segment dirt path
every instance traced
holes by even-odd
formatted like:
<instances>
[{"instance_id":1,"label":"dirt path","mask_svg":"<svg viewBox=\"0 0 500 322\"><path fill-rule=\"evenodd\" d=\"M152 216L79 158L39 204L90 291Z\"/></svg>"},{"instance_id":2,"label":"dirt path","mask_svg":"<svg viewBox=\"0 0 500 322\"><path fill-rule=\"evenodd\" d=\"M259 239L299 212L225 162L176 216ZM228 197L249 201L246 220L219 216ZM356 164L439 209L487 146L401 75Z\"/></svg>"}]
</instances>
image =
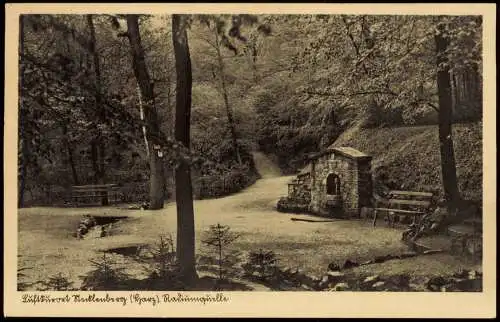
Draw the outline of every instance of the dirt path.
<instances>
[{"instance_id":1,"label":"dirt path","mask_svg":"<svg viewBox=\"0 0 500 322\"><path fill-rule=\"evenodd\" d=\"M318 219L306 214L285 214L276 211L276 203L279 198L287 194L287 182L293 177L289 176L279 176L279 170L263 153L255 153L256 166L262 177L253 185L234 195L216 199L198 200L194 202L195 215L196 247L198 254L207 253L207 248L201 242L204 232L212 225L219 223L229 226L232 231L240 234L240 238L231 246L232 250L241 252L256 251L260 249L272 250L278 254L280 265L300 268L315 275L323 274L328 264L333 261L341 263L347 259L363 261L377 256L402 252L407 250L406 246L400 242L401 231L381 226L374 228L367 222L352 220L341 220L329 222L308 222L291 220L291 218ZM88 272L91 268L89 260L101 256L98 252L129 245L157 243L160 235L170 234L175 241L176 231L176 203L168 203L164 209L153 211L129 210L120 207L72 208L39 207L20 209L19 214L19 245L20 265L35 268L25 272L31 281L42 280L61 272L74 278L76 283L79 276ZM77 240L71 235L76 229L78 221L83 214L98 216L127 216L128 218L113 225L112 235L104 238ZM417 272L414 265L403 268L417 274L431 274L438 270L452 271L463 265L459 261L448 256L425 265L421 263Z\"/></svg>"},{"instance_id":2,"label":"dirt path","mask_svg":"<svg viewBox=\"0 0 500 322\"><path fill-rule=\"evenodd\" d=\"M262 178L268 178L279 177L281 174L280 168L267 156L264 153L260 152L252 152L255 166Z\"/></svg>"}]
</instances>

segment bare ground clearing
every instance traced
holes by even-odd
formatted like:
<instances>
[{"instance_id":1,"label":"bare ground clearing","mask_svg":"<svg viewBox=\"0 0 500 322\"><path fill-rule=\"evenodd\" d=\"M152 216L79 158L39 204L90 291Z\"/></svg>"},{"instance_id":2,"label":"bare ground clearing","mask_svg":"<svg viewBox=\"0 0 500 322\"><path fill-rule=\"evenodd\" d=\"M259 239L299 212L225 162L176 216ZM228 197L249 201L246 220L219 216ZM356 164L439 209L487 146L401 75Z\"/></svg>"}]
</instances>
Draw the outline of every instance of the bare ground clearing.
<instances>
[{"instance_id":1,"label":"bare ground clearing","mask_svg":"<svg viewBox=\"0 0 500 322\"><path fill-rule=\"evenodd\" d=\"M277 199L286 194L287 182L292 177L278 177L274 169L270 175L266 174L252 186L236 194L224 198L195 201L195 227L197 235L197 253L202 254L205 250L198 237L213 224L220 223L228 226L242 236L230 247L240 252L255 251L260 249L271 250L278 254L280 266L301 268L304 272L318 276L326 272L329 262L343 263L346 259L364 261L380 255L403 253L408 248L400 241L402 231L382 226L372 227L370 222L351 220L338 220L330 222L314 222L292 221L291 217L314 219L313 216L279 213L275 209ZM92 269L89 260L99 257L99 252L119 247L155 243L162 234L171 234L175 241L176 219L175 203L169 203L160 211L128 210L121 207L83 208L65 208L41 207L20 209L18 218L19 228L18 244L19 266L31 268L23 272L29 282L44 280L60 272L69 277L78 285L80 276ZM438 254L392 261L352 269L353 272L368 273L408 273L425 276L441 273L450 273L459 269L475 267L449 255ZM129 217L114 224L111 236L78 240L71 235L76 231L78 222L83 214L98 216L125 216ZM141 275L141 267L130 262L124 262L131 274Z\"/></svg>"}]
</instances>

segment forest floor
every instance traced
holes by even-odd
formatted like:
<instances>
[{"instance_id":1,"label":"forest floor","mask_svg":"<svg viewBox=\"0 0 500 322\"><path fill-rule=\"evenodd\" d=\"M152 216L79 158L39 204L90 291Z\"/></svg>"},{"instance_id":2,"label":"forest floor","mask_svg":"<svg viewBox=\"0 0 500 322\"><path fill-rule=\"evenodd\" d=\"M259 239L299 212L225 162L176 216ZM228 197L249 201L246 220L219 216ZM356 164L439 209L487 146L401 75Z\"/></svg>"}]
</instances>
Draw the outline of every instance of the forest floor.
<instances>
[{"instance_id":1,"label":"forest floor","mask_svg":"<svg viewBox=\"0 0 500 322\"><path fill-rule=\"evenodd\" d=\"M262 177L255 184L236 194L222 198L195 201L195 227L197 239L196 244L198 255L206 254L208 250L200 241L204 233L211 225L219 223L225 225L240 236L226 251L237 251L243 254L261 249L271 250L277 254L280 266L300 269L309 274L321 276L328 270L328 265L333 262L341 264L347 259L361 262L372 259L376 256L408 252L407 246L401 242L401 230L382 226L372 227L371 223L359 220L342 220L320 221L316 216L280 213L275 210L277 199L287 194L287 183L292 177L279 175L279 170L261 153L256 158L257 167ZM69 277L77 288L81 277L92 269L91 259L102 257L101 252L123 247L157 243L160 235L170 235L175 241L176 227L176 203L167 203L162 210L132 210L124 206L84 208L69 208L37 207L20 209L18 219L18 249L19 267L26 267L24 281L33 282L45 280L59 273ZM441 274L450 274L462 268L479 269L476 265L447 254L437 254L385 262L351 269L364 274L399 273L426 276ZM77 239L73 236L80 220L86 214L93 216L127 216L112 225L109 237ZM137 277L146 273L141 265L133 265L130 261L125 264L129 273ZM319 222L294 221L290 218L313 219Z\"/></svg>"}]
</instances>

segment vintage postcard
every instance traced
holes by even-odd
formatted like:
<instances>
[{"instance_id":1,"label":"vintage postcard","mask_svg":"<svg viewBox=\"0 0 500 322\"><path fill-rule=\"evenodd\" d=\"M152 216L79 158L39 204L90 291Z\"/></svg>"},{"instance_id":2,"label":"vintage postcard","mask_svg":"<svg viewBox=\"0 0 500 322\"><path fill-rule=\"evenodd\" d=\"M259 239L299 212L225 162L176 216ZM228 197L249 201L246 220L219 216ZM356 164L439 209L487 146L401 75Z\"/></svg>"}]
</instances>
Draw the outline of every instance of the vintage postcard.
<instances>
[{"instance_id":1,"label":"vintage postcard","mask_svg":"<svg viewBox=\"0 0 500 322\"><path fill-rule=\"evenodd\" d=\"M4 159L4 303L6 316L149 317L495 317L496 308L496 72L495 57L496 21L494 4L107 4L39 4L6 4Z\"/></svg>"}]
</instances>

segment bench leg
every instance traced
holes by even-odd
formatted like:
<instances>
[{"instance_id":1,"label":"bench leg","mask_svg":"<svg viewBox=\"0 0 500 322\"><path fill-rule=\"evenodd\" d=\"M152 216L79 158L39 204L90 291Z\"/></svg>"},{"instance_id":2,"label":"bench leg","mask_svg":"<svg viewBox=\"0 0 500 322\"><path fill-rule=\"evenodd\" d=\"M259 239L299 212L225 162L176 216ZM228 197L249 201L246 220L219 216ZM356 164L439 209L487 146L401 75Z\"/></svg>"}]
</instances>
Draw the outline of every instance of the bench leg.
<instances>
[{"instance_id":1,"label":"bench leg","mask_svg":"<svg viewBox=\"0 0 500 322\"><path fill-rule=\"evenodd\" d=\"M105 195L101 197L101 204L102 206L106 206L109 205L109 194L107 193L105 193Z\"/></svg>"}]
</instances>

